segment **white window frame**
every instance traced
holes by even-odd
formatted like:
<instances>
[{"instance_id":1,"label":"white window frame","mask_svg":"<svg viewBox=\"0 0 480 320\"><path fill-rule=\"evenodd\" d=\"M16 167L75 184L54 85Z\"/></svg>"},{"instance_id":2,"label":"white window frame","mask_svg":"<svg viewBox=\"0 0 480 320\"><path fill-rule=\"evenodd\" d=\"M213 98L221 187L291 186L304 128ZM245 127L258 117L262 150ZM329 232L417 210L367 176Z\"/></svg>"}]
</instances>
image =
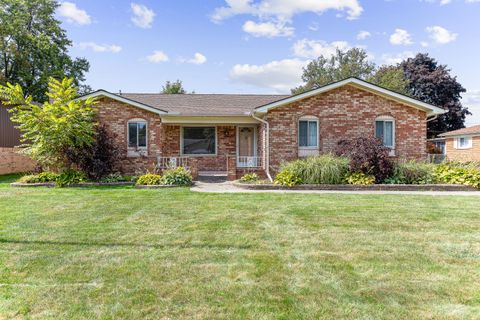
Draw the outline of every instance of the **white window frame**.
<instances>
[{"instance_id":1,"label":"white window frame","mask_svg":"<svg viewBox=\"0 0 480 320\"><path fill-rule=\"evenodd\" d=\"M297 145L299 149L304 150L318 150L319 148L320 143L319 138L320 138L319 131L320 131L319 120L317 117L311 116L304 116L298 119L297 126L298 130L297 137ZM315 146L300 146L300 122L316 122L317 126L316 127L316 139L317 145ZM309 128L308 124L307 126L307 130ZM307 131L307 138L309 136Z\"/></svg>"},{"instance_id":2,"label":"white window frame","mask_svg":"<svg viewBox=\"0 0 480 320\"><path fill-rule=\"evenodd\" d=\"M181 156L196 157L216 157L218 154L218 128L217 126L207 125L186 125L184 126L180 126L180 152ZM184 151L184 128L199 128L202 127L209 127L209 128L213 127L215 130L215 153L213 154L185 154Z\"/></svg>"},{"instance_id":3,"label":"white window frame","mask_svg":"<svg viewBox=\"0 0 480 320\"><path fill-rule=\"evenodd\" d=\"M148 142L149 136L148 131L149 127L148 123L149 122L144 119L140 118L134 118L136 119L131 119L127 121L126 129L127 131L127 135L126 133L127 139L126 138L127 148L127 155L130 156L146 156L147 154L148 147L149 143ZM129 127L131 123L145 123L146 129L146 145L144 146L138 146L138 126L137 129L137 146L135 147L130 147L129 144L130 138L130 134Z\"/></svg>"},{"instance_id":4,"label":"white window frame","mask_svg":"<svg viewBox=\"0 0 480 320\"><path fill-rule=\"evenodd\" d=\"M460 149L462 150L467 149L471 149L473 145L473 140L471 136L458 136L460 137L456 137L454 141L454 145L455 149ZM462 138L463 139L468 143L466 145L462 146L460 142Z\"/></svg>"},{"instance_id":5,"label":"white window frame","mask_svg":"<svg viewBox=\"0 0 480 320\"><path fill-rule=\"evenodd\" d=\"M393 150L395 150L396 144L396 122L394 118L389 116L380 116L375 119L374 126L374 135L376 138L377 125L377 121L387 122L391 122L392 124L392 146L384 146L389 148ZM383 145L383 140L382 143Z\"/></svg>"}]
</instances>

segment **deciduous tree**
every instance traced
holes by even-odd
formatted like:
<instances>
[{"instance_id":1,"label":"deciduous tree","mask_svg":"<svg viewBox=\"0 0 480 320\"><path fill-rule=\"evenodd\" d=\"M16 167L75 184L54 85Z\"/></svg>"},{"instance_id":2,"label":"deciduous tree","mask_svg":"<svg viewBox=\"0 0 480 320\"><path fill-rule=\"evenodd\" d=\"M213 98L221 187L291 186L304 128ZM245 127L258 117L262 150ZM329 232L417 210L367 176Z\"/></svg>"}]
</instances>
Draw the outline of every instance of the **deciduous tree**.
<instances>
[{"instance_id":1,"label":"deciduous tree","mask_svg":"<svg viewBox=\"0 0 480 320\"><path fill-rule=\"evenodd\" d=\"M90 90L84 85L85 74L89 69L89 62L83 58L72 59L68 54L68 48L73 44L68 38L65 31L61 28L60 23L55 17L55 11L58 6L57 2L53 0L0 0L0 84L4 85L8 82L18 84L23 88L25 95L31 95L36 102L45 102L48 98L46 94L49 77L61 78L68 77L75 79L74 83L82 92Z\"/></svg>"}]
</instances>

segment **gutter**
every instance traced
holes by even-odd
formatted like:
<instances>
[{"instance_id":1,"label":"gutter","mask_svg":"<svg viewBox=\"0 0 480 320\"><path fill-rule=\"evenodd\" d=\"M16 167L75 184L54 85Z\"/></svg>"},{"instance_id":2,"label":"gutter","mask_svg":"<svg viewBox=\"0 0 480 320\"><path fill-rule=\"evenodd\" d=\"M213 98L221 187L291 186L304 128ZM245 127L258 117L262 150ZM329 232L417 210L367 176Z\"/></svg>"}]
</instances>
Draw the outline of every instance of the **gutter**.
<instances>
[{"instance_id":1,"label":"gutter","mask_svg":"<svg viewBox=\"0 0 480 320\"><path fill-rule=\"evenodd\" d=\"M266 146L265 155L265 171L267 176L270 181L270 182L274 182L270 174L269 165L270 160L269 149L269 123L266 121L262 119L255 116L254 112L251 112L250 115L252 118L266 125L266 133L265 142Z\"/></svg>"}]
</instances>

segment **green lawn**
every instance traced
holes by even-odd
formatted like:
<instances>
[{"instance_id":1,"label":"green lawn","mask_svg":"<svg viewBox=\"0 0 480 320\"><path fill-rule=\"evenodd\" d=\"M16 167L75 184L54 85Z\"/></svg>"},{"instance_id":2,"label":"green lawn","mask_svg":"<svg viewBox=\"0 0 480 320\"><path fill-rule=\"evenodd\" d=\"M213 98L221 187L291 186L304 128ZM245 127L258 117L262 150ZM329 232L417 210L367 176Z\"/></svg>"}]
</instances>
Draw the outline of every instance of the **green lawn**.
<instances>
[{"instance_id":1,"label":"green lawn","mask_svg":"<svg viewBox=\"0 0 480 320\"><path fill-rule=\"evenodd\" d=\"M267 194L197 194L185 189L153 190L137 190L129 188L49 189L14 189L7 185L14 177L0 177L0 319L307 319L480 319L480 198L464 197Z\"/></svg>"}]
</instances>

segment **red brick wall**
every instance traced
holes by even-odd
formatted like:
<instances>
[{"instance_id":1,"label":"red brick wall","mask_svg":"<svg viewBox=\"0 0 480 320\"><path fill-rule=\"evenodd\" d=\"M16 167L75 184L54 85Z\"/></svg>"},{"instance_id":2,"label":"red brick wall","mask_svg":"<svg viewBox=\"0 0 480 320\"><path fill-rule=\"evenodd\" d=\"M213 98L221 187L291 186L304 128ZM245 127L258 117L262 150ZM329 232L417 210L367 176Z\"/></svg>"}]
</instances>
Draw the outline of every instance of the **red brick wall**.
<instances>
[{"instance_id":1,"label":"red brick wall","mask_svg":"<svg viewBox=\"0 0 480 320\"><path fill-rule=\"evenodd\" d=\"M374 136L375 119L380 116L390 116L395 118L395 139L396 143L395 154L401 158L424 158L426 154L426 113L408 106L392 101L352 86L346 86L269 111L267 115L267 119L270 125L270 149L272 170L276 170L281 162L296 159L298 155L298 120L303 116L315 116L319 118L320 152L329 152L333 150L339 140L362 136Z\"/></svg>"},{"instance_id":2,"label":"red brick wall","mask_svg":"<svg viewBox=\"0 0 480 320\"><path fill-rule=\"evenodd\" d=\"M157 156L161 155L161 120L159 116L153 113L107 98L102 98L97 105L98 111L98 117L100 122L105 124L109 130L116 136L116 142L122 151L122 159L119 165L121 171L127 174L142 174L148 171L153 172ZM147 156L138 157L132 157L127 155L127 122L132 119L143 119L147 121L147 137L148 141L147 146Z\"/></svg>"},{"instance_id":3,"label":"red brick wall","mask_svg":"<svg viewBox=\"0 0 480 320\"><path fill-rule=\"evenodd\" d=\"M448 160L464 162L467 161L480 161L480 136L472 137L472 148L468 149L454 149L454 138L446 138L446 155Z\"/></svg>"},{"instance_id":4,"label":"red brick wall","mask_svg":"<svg viewBox=\"0 0 480 320\"><path fill-rule=\"evenodd\" d=\"M0 148L0 174L6 174L33 171L36 166L35 162L29 158L19 153L19 148Z\"/></svg>"},{"instance_id":5,"label":"red brick wall","mask_svg":"<svg viewBox=\"0 0 480 320\"><path fill-rule=\"evenodd\" d=\"M116 135L116 142L122 149L123 156L119 165L122 172L130 174L139 174L154 170L154 165L158 156L180 156L180 126L162 124L159 116L153 113L107 98L102 98L97 105L98 109L98 117L100 122L106 124L109 130ZM217 156L210 156L196 157L195 160L198 171L227 171L227 155L236 155L236 130L235 126L217 126ZM148 157L131 157L127 156L127 124L130 119L138 119L138 118L146 120L148 127Z\"/></svg>"}]
</instances>

